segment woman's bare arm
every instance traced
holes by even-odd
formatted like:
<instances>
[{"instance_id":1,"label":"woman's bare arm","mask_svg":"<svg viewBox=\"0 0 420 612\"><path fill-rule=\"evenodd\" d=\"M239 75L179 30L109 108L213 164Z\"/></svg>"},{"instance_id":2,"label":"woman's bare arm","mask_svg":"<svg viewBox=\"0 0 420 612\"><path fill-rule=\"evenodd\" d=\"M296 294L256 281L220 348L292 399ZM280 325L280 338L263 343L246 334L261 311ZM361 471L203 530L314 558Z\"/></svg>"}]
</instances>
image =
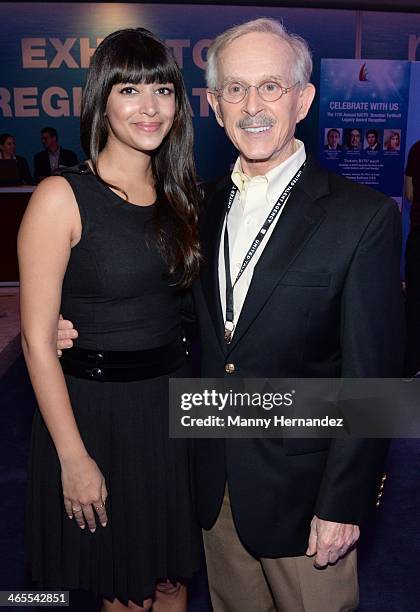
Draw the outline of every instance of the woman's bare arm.
<instances>
[{"instance_id":1,"label":"woman's bare arm","mask_svg":"<svg viewBox=\"0 0 420 612\"><path fill-rule=\"evenodd\" d=\"M82 528L85 524L85 517L91 530L95 528L95 521L91 504L99 506L106 493L104 480L96 464L89 456L83 443L74 417L61 367L56 352L57 325L61 298L62 283L72 247L80 240L81 228L80 217L72 190L63 177L50 177L42 182L32 196L20 228L18 239L18 249L20 272L22 347L40 410L54 443L61 464L63 488L66 510L70 517L73 508L81 507L83 511L75 518Z\"/></svg>"}]
</instances>

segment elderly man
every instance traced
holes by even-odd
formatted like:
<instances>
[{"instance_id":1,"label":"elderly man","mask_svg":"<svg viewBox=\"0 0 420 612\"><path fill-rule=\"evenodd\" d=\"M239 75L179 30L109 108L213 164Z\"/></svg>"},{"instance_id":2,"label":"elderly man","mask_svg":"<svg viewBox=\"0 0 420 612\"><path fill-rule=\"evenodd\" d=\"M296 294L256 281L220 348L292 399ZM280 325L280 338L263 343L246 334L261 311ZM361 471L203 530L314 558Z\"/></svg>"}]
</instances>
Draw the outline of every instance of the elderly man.
<instances>
[{"instance_id":1,"label":"elderly man","mask_svg":"<svg viewBox=\"0 0 420 612\"><path fill-rule=\"evenodd\" d=\"M321 169L307 154L303 143L294 138L296 124L306 117L316 92L309 80L313 63L307 44L300 37L288 34L279 22L269 19L258 19L228 30L215 39L208 52L208 99L218 122L240 153L231 175L207 191L202 221L203 269L193 291L202 345L202 375L208 377L375 377L399 375L403 357L403 310L399 278L400 221L396 204L379 193ZM378 500L386 443L374 440L279 439L210 439L195 441L196 501L204 536L211 596L215 612L334 612L354 610L358 602L355 544L359 536L359 524Z\"/></svg>"},{"instance_id":2,"label":"elderly man","mask_svg":"<svg viewBox=\"0 0 420 612\"><path fill-rule=\"evenodd\" d=\"M403 359L403 309L399 275L400 221L397 206L379 193L321 169L307 154L303 143L294 138L296 124L306 117L316 92L309 82L312 65L308 44L299 37L288 34L277 20L259 19L228 30L215 39L207 54L208 99L218 122L240 153L232 173L207 195L202 221L204 265L194 293L203 350L203 375L210 377L376 377L400 375ZM196 441L197 501L204 537L212 601L215 612L335 612L356 609L358 601L355 549L361 521L377 501L387 443L371 440L226 439ZM253 241L258 236L261 240L255 251Z\"/></svg>"}]
</instances>

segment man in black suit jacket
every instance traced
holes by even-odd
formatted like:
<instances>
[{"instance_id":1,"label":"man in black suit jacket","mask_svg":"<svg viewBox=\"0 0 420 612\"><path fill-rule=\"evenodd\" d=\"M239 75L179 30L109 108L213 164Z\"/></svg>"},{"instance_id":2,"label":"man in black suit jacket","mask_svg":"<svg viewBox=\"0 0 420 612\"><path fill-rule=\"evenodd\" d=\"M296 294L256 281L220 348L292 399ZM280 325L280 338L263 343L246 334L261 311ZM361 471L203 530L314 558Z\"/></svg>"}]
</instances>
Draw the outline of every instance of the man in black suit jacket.
<instances>
[{"instance_id":1,"label":"man in black suit jacket","mask_svg":"<svg viewBox=\"0 0 420 612\"><path fill-rule=\"evenodd\" d=\"M201 221L204 264L193 291L202 349L202 375L206 377L305 377L310 378L399 376L402 365L403 308L399 276L400 220L396 205L384 195L323 170L306 153L303 143L294 138L295 125L306 116L316 91L309 81L312 65L308 46L301 38L288 34L277 20L260 19L229 30L215 40L209 50L207 70L209 100L218 121L240 152L232 176L213 185L207 194ZM359 536L359 525L380 496L383 485L382 469L387 443L381 440L271 439L195 440L195 490L197 507L204 534L211 597L215 612L336 612L355 610L358 599L355 550L351 550ZM290 182L295 184L237 283L237 275L255 235ZM58 348L68 347L73 333L62 331ZM229 290L229 274L234 285L232 301ZM233 202L227 216L227 201Z\"/></svg>"},{"instance_id":2,"label":"man in black suit jacket","mask_svg":"<svg viewBox=\"0 0 420 612\"><path fill-rule=\"evenodd\" d=\"M287 33L277 21L262 19L233 28L219 36L209 49L207 71L209 101L219 123L240 152L233 173L207 194L202 221L203 269L193 292L201 337L203 377L387 377L400 375L403 359L403 307L399 274L400 222L398 210L393 201L379 193L322 169L305 152L304 145L294 138L295 125L307 115L315 90L309 82L312 61L305 41ZM382 472L387 443L381 440L271 439L196 440L196 479L198 511L203 528L212 602L216 612L267 612L275 609L287 612L333 612L356 609L358 600L354 545L359 536L359 525L378 501L384 486ZM233 317L227 311L226 275L230 273L232 285L254 238L278 197L301 168L302 174L233 290ZM227 203L234 194L233 203L227 217Z\"/></svg>"},{"instance_id":3,"label":"man in black suit jacket","mask_svg":"<svg viewBox=\"0 0 420 612\"><path fill-rule=\"evenodd\" d=\"M76 155L73 151L61 148L58 143L58 135L56 129L51 127L46 127L41 130L41 140L46 150L37 153L34 157L34 176L37 183L44 178L54 173L59 167L76 165L79 162Z\"/></svg>"}]
</instances>

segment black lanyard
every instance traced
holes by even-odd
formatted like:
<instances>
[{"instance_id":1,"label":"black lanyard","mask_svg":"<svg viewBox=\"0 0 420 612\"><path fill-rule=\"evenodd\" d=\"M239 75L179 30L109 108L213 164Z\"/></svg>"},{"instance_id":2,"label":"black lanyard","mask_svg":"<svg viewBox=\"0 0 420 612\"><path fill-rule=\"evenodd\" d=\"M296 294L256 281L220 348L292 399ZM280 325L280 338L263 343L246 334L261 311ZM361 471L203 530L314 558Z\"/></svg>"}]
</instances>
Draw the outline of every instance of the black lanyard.
<instances>
[{"instance_id":1,"label":"black lanyard","mask_svg":"<svg viewBox=\"0 0 420 612\"><path fill-rule=\"evenodd\" d=\"M286 187L271 210L245 256L239 271L233 284L232 283L230 271L229 238L228 231L228 216L238 189L234 184L232 188L229 197L225 221L224 244L224 253L226 284L226 315L224 335L225 341L229 344L232 339L232 335L235 328L234 319L234 306L233 291L236 284L240 278L261 244L268 230L281 210L287 198L303 172L305 161Z\"/></svg>"}]
</instances>

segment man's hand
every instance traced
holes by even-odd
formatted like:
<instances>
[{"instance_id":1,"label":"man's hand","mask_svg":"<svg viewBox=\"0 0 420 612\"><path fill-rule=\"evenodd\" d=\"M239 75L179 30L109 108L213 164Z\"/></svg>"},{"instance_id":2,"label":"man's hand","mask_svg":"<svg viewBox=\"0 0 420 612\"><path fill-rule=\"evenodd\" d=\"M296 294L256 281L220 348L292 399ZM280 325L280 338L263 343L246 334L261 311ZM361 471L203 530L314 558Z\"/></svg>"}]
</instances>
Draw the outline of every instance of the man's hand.
<instances>
[{"instance_id":1,"label":"man's hand","mask_svg":"<svg viewBox=\"0 0 420 612\"><path fill-rule=\"evenodd\" d=\"M306 555L311 556L316 555L314 562L314 567L324 567L329 564L335 563L339 558L344 556L347 552L357 541L360 535L360 531L358 525L340 523L324 520L315 515L311 522L311 527Z\"/></svg>"},{"instance_id":2,"label":"man's hand","mask_svg":"<svg viewBox=\"0 0 420 612\"><path fill-rule=\"evenodd\" d=\"M57 333L57 352L58 356L62 356L62 350L73 347L73 343L72 339L78 338L78 332L74 329L72 321L64 320L60 313L58 324Z\"/></svg>"}]
</instances>

